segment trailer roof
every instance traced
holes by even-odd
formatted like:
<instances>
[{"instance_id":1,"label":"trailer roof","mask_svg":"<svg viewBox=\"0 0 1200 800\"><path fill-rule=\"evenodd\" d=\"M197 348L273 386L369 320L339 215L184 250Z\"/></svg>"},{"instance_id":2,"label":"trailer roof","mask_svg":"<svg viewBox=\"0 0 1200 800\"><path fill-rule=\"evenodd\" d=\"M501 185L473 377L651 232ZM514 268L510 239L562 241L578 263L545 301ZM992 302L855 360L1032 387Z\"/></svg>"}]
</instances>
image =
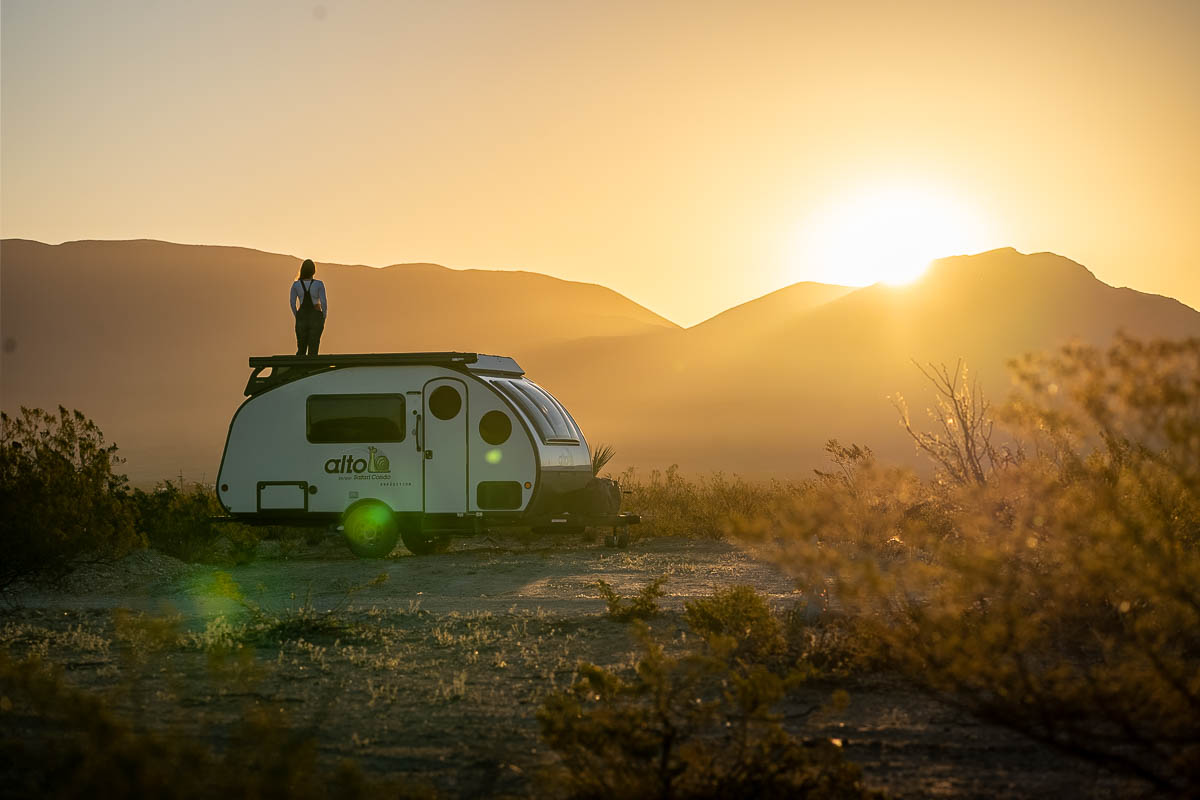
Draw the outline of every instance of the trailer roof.
<instances>
[{"instance_id":1,"label":"trailer roof","mask_svg":"<svg viewBox=\"0 0 1200 800\"><path fill-rule=\"evenodd\" d=\"M520 377L525 371L510 357L464 352L447 351L441 352L343 354L308 356L277 355L273 356L250 356L249 365L253 370L245 390L245 396L252 396L282 384L321 372L339 368L365 366L429 365L443 366L475 373ZM260 374L268 368L272 371L266 376Z\"/></svg>"}]
</instances>

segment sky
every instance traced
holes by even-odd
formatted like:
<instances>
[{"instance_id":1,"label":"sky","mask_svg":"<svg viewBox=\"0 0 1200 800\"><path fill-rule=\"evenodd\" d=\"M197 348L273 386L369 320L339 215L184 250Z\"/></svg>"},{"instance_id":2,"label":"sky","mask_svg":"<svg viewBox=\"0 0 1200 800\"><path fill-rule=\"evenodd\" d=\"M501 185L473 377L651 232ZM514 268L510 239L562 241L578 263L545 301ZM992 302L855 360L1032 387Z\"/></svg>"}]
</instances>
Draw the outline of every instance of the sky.
<instances>
[{"instance_id":1,"label":"sky","mask_svg":"<svg viewBox=\"0 0 1200 800\"><path fill-rule=\"evenodd\" d=\"M457 2L173 2L5 0L0 5L0 236L44 240L152 238L185 243L239 245L331 262L375 265L428 261L459 268L522 269L608 286L684 326L798 280L856 284L912 277L897 263L1011 245L1024 252L1054 251L1082 263L1109 284L1169 295L1200 309L1200 6L1199 2L827 2Z\"/></svg>"}]
</instances>

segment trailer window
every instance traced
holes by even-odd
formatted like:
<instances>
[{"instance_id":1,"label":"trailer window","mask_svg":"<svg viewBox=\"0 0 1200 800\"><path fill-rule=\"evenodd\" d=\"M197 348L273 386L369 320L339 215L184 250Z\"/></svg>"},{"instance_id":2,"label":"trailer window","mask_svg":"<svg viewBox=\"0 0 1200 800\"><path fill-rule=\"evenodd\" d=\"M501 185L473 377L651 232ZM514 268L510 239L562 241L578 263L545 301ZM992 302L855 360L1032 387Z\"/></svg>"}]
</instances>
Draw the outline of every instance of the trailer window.
<instances>
[{"instance_id":1,"label":"trailer window","mask_svg":"<svg viewBox=\"0 0 1200 800\"><path fill-rule=\"evenodd\" d=\"M578 444L581 435L574 421L562 406L550 395L538 386L527 380L496 379L491 382L529 418L543 442L550 444Z\"/></svg>"},{"instance_id":2,"label":"trailer window","mask_svg":"<svg viewBox=\"0 0 1200 800\"><path fill-rule=\"evenodd\" d=\"M496 446L503 444L510 438L512 431L512 421L503 411L492 410L483 415L479 423L479 434L486 443Z\"/></svg>"},{"instance_id":3,"label":"trailer window","mask_svg":"<svg viewBox=\"0 0 1200 800\"><path fill-rule=\"evenodd\" d=\"M312 443L370 443L403 441L405 437L405 397L401 394L357 394L353 395L312 395L307 398L307 440Z\"/></svg>"}]
</instances>

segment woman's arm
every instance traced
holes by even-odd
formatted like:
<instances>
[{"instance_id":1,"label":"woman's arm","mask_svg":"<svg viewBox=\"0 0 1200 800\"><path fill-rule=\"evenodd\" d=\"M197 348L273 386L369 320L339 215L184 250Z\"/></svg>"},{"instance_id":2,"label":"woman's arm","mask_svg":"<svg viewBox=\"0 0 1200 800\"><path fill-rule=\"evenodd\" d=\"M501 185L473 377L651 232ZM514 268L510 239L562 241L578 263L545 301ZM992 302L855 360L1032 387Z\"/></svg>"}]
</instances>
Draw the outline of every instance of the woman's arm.
<instances>
[{"instance_id":1,"label":"woman's arm","mask_svg":"<svg viewBox=\"0 0 1200 800\"><path fill-rule=\"evenodd\" d=\"M298 307L297 303L298 299L297 283L293 283L290 290L289 299L289 307L294 317L298 315Z\"/></svg>"}]
</instances>

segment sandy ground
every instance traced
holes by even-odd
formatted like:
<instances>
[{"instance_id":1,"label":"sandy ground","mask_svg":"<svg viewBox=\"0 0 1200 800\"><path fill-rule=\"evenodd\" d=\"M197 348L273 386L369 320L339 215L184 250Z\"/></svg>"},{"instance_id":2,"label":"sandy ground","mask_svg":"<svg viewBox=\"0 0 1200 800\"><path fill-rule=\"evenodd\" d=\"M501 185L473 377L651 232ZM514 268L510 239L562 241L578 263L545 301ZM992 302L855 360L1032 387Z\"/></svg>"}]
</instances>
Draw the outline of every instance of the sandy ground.
<instances>
[{"instance_id":1,"label":"sandy ground","mask_svg":"<svg viewBox=\"0 0 1200 800\"><path fill-rule=\"evenodd\" d=\"M448 796L537 795L539 770L554 758L539 738L535 711L547 691L569 686L580 658L609 667L632 667L639 655L627 626L608 619L595 582L601 578L627 596L662 574L667 576L661 614L651 624L660 639L681 646L688 634L681 614L684 602L728 586L749 583L782 608L804 598L789 579L773 567L724 542L648 538L619 551L575 537L489 537L458 540L450 553L415 558L400 548L386 561L358 561L335 542L237 567L190 566L154 553L134 555L115 568L90 568L77 573L62 591L23 592L0 618L0 645L17 655L35 651L64 666L73 684L105 692L138 723L222 745L248 703L282 708L296 724L317 729L324 759L353 758L369 773L397 775L432 785ZM839 737L850 759L862 765L870 785L900 797L1113 797L1124 787L1088 765L1066 759L1007 731L986 725L885 675L816 680L791 701L795 709L824 704L836 688L850 692L850 707L795 722L797 735ZM308 602L317 613L337 608L337 616L372 634L343 633L257 642L253 664L222 664L212 658L214 644L248 617L247 603L282 616ZM116 631L112 612L122 608L177 620L178 629L193 634L193 645L159 648ZM385 573L388 580L355 591Z\"/></svg>"}]
</instances>

